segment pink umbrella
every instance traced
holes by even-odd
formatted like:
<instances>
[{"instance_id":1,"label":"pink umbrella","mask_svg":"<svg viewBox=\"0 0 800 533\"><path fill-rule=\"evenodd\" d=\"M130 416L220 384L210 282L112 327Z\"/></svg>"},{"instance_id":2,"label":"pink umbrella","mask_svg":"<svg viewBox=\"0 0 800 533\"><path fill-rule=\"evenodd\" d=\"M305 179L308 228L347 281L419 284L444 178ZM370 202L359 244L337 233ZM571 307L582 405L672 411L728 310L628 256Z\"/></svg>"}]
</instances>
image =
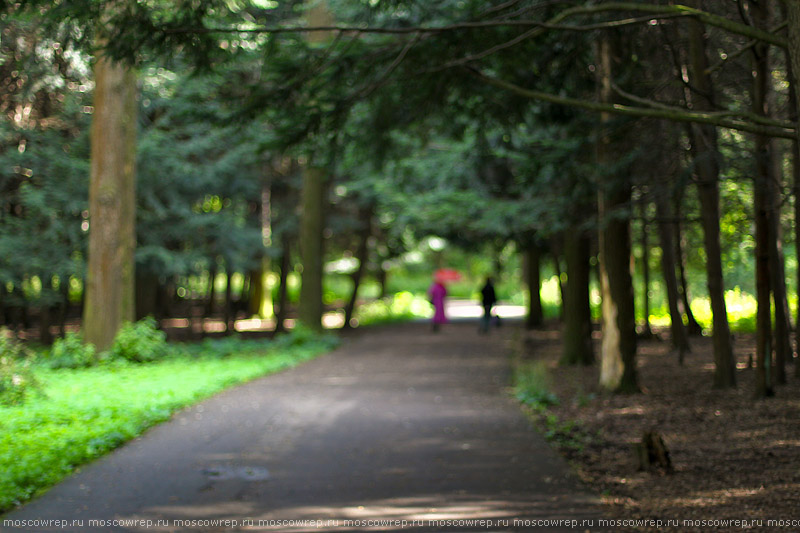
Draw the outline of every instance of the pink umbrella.
<instances>
[{"instance_id":1,"label":"pink umbrella","mask_svg":"<svg viewBox=\"0 0 800 533\"><path fill-rule=\"evenodd\" d=\"M445 268L441 268L436 271L434 275L434 279L439 282L443 283L453 281L459 281L462 276L457 270L453 269Z\"/></svg>"}]
</instances>

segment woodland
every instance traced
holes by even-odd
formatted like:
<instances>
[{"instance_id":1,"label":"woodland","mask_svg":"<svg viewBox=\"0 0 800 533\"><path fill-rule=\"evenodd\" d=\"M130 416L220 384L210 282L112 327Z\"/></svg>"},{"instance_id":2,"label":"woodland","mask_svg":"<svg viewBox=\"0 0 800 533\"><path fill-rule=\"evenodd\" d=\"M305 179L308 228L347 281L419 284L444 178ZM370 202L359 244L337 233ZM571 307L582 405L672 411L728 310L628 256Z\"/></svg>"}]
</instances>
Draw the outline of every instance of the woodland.
<instances>
[{"instance_id":1,"label":"woodland","mask_svg":"<svg viewBox=\"0 0 800 533\"><path fill-rule=\"evenodd\" d=\"M406 289L423 294L431 271L463 257L479 258L475 277L493 274L529 308L525 326L534 331L548 319L541 289L551 280L558 286L559 365L589 367L600 392L627 395L641 392L639 346L660 335L676 368L702 356L710 369L700 386L712 391L741 390L761 400L781 395L785 384L800 377L795 351L800 259L800 159L798 117L800 74L800 0L573 1L531 0L179 0L0 1L0 320L8 333L47 344L79 325L83 341L105 351L123 325L145 317L199 319L217 315L231 333L237 317L270 318L273 330L282 332L289 318L319 330L324 312L336 307L350 328L360 302ZM741 331L752 336L751 377L743 384L735 354Z\"/></svg>"}]
</instances>

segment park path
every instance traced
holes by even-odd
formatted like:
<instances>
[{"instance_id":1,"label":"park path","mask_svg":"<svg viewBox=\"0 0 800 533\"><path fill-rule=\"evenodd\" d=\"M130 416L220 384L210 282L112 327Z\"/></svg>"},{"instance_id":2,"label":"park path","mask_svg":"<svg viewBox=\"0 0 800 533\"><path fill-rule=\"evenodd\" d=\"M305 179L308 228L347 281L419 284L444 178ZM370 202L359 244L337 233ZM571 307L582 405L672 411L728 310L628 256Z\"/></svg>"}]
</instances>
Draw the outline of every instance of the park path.
<instances>
[{"instance_id":1,"label":"park path","mask_svg":"<svg viewBox=\"0 0 800 533\"><path fill-rule=\"evenodd\" d=\"M223 393L174 415L172 419L85 468L35 501L2 518L9 520L40 520L31 531L401 531L587 531L580 521L599 519L595 499L578 488L565 464L532 428L508 392L510 342L516 326L508 324L484 336L478 335L475 321L457 321L435 334L422 322L357 331L334 352L286 372L262 378ZM577 520L577 524L561 527L532 520ZM41 520L65 520L56 527L46 527ZM5 526L2 531L22 530Z\"/></svg>"}]
</instances>

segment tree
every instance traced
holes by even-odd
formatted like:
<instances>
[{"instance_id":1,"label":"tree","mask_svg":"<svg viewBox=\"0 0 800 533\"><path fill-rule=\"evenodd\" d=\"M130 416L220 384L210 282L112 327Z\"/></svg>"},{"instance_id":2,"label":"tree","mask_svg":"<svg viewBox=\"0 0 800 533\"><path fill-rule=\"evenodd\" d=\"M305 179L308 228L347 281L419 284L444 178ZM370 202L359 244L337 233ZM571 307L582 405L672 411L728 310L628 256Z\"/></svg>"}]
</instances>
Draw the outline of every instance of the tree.
<instances>
[{"instance_id":1,"label":"tree","mask_svg":"<svg viewBox=\"0 0 800 533\"><path fill-rule=\"evenodd\" d=\"M134 319L135 313L135 206L136 102L136 75L132 65L141 59L141 51L149 48L169 56L177 45L190 44L187 50L204 59L209 56L211 39L203 36L186 38L182 35L172 36L153 30L155 21L167 24L197 22L220 5L214 1L207 1L198 9L191 8L175 10L169 4L153 3L145 7L122 0L105 3L53 3L30 0L14 5L14 14L32 12L44 18L51 27L67 21L76 25L87 39L95 39L91 47L96 49L94 66L95 86L92 137L89 210L91 219L83 323L86 341L95 344L99 351L108 347L122 323Z\"/></svg>"},{"instance_id":2,"label":"tree","mask_svg":"<svg viewBox=\"0 0 800 533\"><path fill-rule=\"evenodd\" d=\"M779 260L777 245L772 244L777 241L777 227L773 206L776 175L773 165L773 151L775 147L770 138L757 134L754 139L755 162L754 191L754 206L756 226L756 287L758 304L757 313L756 354L756 397L765 397L773 394L773 336L771 312L771 295L775 296L776 317L778 321L775 340L780 356L784 356L788 337L786 326L786 303L780 298L786 295L784 291L774 291L780 282L773 275L783 270L776 264ZM758 42L753 48L753 74L752 105L755 113L764 116L769 116L769 102L770 70L767 45ZM769 19L769 6L766 2L748 2L747 6L755 23L762 25Z\"/></svg>"},{"instance_id":3,"label":"tree","mask_svg":"<svg viewBox=\"0 0 800 533\"><path fill-rule=\"evenodd\" d=\"M135 166L137 117L136 108L136 74L130 67L115 61L99 51L95 58L94 74L95 82L89 202L90 224L86 294L83 323L86 342L94 344L99 351L109 348L116 333L124 322L135 320L135 270L134 261L135 239Z\"/></svg>"},{"instance_id":4,"label":"tree","mask_svg":"<svg viewBox=\"0 0 800 533\"><path fill-rule=\"evenodd\" d=\"M719 240L719 192L718 188L719 172L719 152L717 146L717 133L714 126L694 124L691 127L691 143L698 194L702 208L702 221L704 233L706 256L707 283L713 315L713 336L715 367L714 386L718 388L728 388L736 385L734 360L724 294L723 273ZM714 90L708 68L703 24L692 19L688 24L688 38L689 42L688 59L689 82L697 91L689 96L692 108L701 111L714 109L713 96Z\"/></svg>"},{"instance_id":5,"label":"tree","mask_svg":"<svg viewBox=\"0 0 800 533\"><path fill-rule=\"evenodd\" d=\"M669 188L665 187L656 192L656 213L658 220L657 224L661 251L661 268L665 283L669 310L671 319L671 342L673 346L679 353L679 361L682 365L686 353L690 351L690 347L687 333L679 307L679 299L678 282L676 274L677 261L675 256L676 246L674 231L675 226L670 219L670 201Z\"/></svg>"},{"instance_id":6,"label":"tree","mask_svg":"<svg viewBox=\"0 0 800 533\"><path fill-rule=\"evenodd\" d=\"M789 111L791 116L798 117L798 109L800 109L800 88L796 82L800 77L795 71L800 65L800 31L793 24L800 23L800 6L795 2L782 2L782 15L788 21L789 29L789 40L790 46L786 53L787 72L789 80ZM796 243L800 242L800 201L797 200L800 196L800 129L796 137L791 140L792 150L792 163L793 185L795 202L794 209L795 229L794 234ZM795 363L795 376L800 378L800 365ZM800 260L800 246L796 246L795 255L796 259ZM796 324L800 324L800 305L797 311ZM800 287L800 268L797 275L797 286ZM796 342L800 332L796 331L795 338Z\"/></svg>"},{"instance_id":7,"label":"tree","mask_svg":"<svg viewBox=\"0 0 800 533\"><path fill-rule=\"evenodd\" d=\"M0 50L4 62L0 66L0 113L4 118L0 125L0 199L0 321L12 328L29 327L38 314L41 342L50 342L52 324L58 323L63 334L71 297L84 278L86 247L84 228L87 203L88 115L82 111L91 104L87 87L90 82L85 68L87 57L70 37L75 29L66 23L47 31L37 21L9 18L5 22Z\"/></svg>"},{"instance_id":8,"label":"tree","mask_svg":"<svg viewBox=\"0 0 800 533\"><path fill-rule=\"evenodd\" d=\"M540 270L541 252L538 244L534 242L529 244L525 249L525 259L524 266L525 278L528 294L528 310L525 323L527 329L532 329L542 324L543 320L543 313L540 293L541 285L541 275Z\"/></svg>"},{"instance_id":9,"label":"tree","mask_svg":"<svg viewBox=\"0 0 800 533\"><path fill-rule=\"evenodd\" d=\"M603 114L599 128L597 143L597 157L599 166L606 175L602 177L598 201L598 211L600 223L599 247L600 253L599 257L603 321L603 338L601 348L601 364L600 383L607 390L618 392L635 392L639 390L636 368L636 339L633 288L630 270L630 237L629 212L625 214L624 209L630 209L631 185L625 170L618 171L616 176L608 176L609 170L615 168L610 126L611 118L608 114ZM610 104L613 98L612 81L612 64L617 61L614 37L605 31L598 40L598 92L601 103Z\"/></svg>"},{"instance_id":10,"label":"tree","mask_svg":"<svg viewBox=\"0 0 800 533\"><path fill-rule=\"evenodd\" d=\"M560 360L561 364L578 364L589 365L594 362L594 352L592 344L592 325L589 295L589 275L590 271L589 258L590 240L584 229L577 225L569 228L564 234L564 250L567 268L567 281L565 295L564 310L563 348Z\"/></svg>"},{"instance_id":11,"label":"tree","mask_svg":"<svg viewBox=\"0 0 800 533\"><path fill-rule=\"evenodd\" d=\"M326 186L327 174L325 168L308 166L303 171L303 181L301 205L300 253L303 267L302 276L302 285L299 306L299 318L301 322L311 328L318 329L322 327L321 321L323 313L322 294L324 213L326 209Z\"/></svg>"},{"instance_id":12,"label":"tree","mask_svg":"<svg viewBox=\"0 0 800 533\"><path fill-rule=\"evenodd\" d=\"M359 206L358 211L358 220L360 224L360 229L357 233L357 244L354 258L358 263L356 269L352 275L353 288L350 299L346 303L344 313L344 328L351 327L358 296L358 291L362 280L366 272L369 255L370 241L372 236L374 207L370 202L365 205Z\"/></svg>"}]
</instances>

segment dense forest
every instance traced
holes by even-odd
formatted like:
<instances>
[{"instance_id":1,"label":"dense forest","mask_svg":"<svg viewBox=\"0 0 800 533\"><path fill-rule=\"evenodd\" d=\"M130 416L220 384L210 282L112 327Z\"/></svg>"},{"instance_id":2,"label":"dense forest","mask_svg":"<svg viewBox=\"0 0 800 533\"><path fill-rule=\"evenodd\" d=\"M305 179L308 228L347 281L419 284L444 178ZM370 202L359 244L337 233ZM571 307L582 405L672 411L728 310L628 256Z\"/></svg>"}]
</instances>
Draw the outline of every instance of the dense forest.
<instances>
[{"instance_id":1,"label":"dense forest","mask_svg":"<svg viewBox=\"0 0 800 533\"><path fill-rule=\"evenodd\" d=\"M792 309L796 307L800 256L798 116L800 72L800 2L771 0L589 2L529 0L490 1L340 0L45 1L0 1L0 285L0 322L18 332L36 325L45 344L64 332L71 312L80 314L85 340L105 349L122 323L150 315L160 318L221 313L230 330L235 317L274 314L278 331L293 308L291 279L301 279L296 314L303 323L319 328L326 304L324 279L332 264L346 265L349 295L342 304L345 325L351 324L360 286L368 279L385 289L393 271L433 235L451 247L497 259L491 270L523 263L518 282L528 287L528 328L543 322L540 286L548 271L559 281L564 333L563 364L598 364L604 388L621 392L637 391L637 335L649 335L651 310L665 307L677 362L690 350L689 337L704 332L691 307L697 297L708 298L711 319L705 333L713 337L714 388L736 387L728 304L733 294L755 297L756 395L769 396L785 381L795 354ZM590 337L598 314L602 323L602 353L594 354Z\"/></svg>"}]
</instances>

